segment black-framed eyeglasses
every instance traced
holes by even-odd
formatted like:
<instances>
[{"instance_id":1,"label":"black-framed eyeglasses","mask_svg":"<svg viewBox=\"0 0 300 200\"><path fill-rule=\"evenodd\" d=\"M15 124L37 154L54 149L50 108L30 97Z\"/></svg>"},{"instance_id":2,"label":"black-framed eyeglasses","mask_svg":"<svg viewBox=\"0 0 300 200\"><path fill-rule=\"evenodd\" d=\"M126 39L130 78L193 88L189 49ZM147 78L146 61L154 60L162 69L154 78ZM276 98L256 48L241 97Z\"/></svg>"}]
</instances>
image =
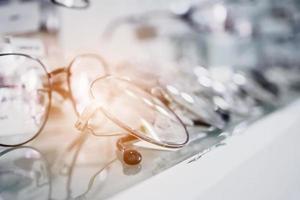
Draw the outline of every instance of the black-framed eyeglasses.
<instances>
[{"instance_id":1,"label":"black-framed eyeglasses","mask_svg":"<svg viewBox=\"0 0 300 200\"><path fill-rule=\"evenodd\" d=\"M89 85L96 77L106 75L108 72L107 64L100 56L93 54L86 54L80 55L74 58L67 67L59 68L49 73L47 68L40 60L29 55L18 53L2 53L0 56L0 116L0 126L2 130L0 137L0 146L17 146L22 145L36 138L42 130L48 118L49 112L51 105L52 92L54 91L58 93L66 99L70 99L77 115L78 115L90 100L89 93ZM65 74L67 78L67 87L64 87L62 83L54 81L54 77L60 74Z\"/></svg>"}]
</instances>

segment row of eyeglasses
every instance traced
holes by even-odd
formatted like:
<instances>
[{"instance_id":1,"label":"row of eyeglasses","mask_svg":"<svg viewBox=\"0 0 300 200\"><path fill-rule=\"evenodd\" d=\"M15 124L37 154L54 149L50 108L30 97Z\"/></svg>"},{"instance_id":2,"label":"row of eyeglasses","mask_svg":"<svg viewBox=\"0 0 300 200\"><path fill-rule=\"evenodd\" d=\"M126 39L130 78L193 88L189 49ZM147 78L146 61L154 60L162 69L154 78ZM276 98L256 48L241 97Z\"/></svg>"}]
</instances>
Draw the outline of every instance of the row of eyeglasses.
<instances>
[{"instance_id":1,"label":"row of eyeglasses","mask_svg":"<svg viewBox=\"0 0 300 200\"><path fill-rule=\"evenodd\" d=\"M76 56L68 66L48 72L46 67L39 59L20 53L0 53L0 130L0 146L19 146L31 141L39 135L47 121L52 100L52 93L55 92L70 100L78 117L75 127L85 136L92 135L102 137L119 136L116 146L122 153L125 164L134 165L141 163L142 155L131 145L137 141L142 140L166 148L180 148L189 143L189 129L199 127L207 131L214 129L224 130L237 119L245 119L259 115L264 107L276 107L283 103L291 90L299 89L299 63L295 54L290 58L281 53L270 53L267 45L281 45L290 55L297 46L296 33L281 32L286 28L278 28L270 33L265 33L251 24L252 20L238 21L245 17L253 18L259 14L243 15L243 9L234 7L227 3L217 1L192 6L178 13L167 11L157 11L136 16L125 17L112 23L104 34L112 53L105 56L87 54ZM55 76L65 74L68 86L55 82ZM121 26L130 24L120 36L116 34ZM279 16L285 19L292 20L288 12ZM253 47L263 58L250 53ZM297 21L290 26L297 30ZM217 47L210 49L216 40ZM274 59L269 57L268 53L272 56L277 55ZM219 46L225 43L231 45ZM220 53L226 55L221 58Z\"/></svg>"}]
</instances>

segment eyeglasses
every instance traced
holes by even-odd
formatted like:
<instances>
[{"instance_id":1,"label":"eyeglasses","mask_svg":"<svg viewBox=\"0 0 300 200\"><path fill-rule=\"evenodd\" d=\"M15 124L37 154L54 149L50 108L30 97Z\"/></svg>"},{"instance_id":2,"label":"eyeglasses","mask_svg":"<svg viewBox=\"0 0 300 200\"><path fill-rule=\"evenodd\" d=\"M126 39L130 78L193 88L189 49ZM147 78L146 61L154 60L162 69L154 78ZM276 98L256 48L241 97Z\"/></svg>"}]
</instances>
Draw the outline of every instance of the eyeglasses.
<instances>
[{"instance_id":1,"label":"eyeglasses","mask_svg":"<svg viewBox=\"0 0 300 200\"><path fill-rule=\"evenodd\" d=\"M1 130L0 139L0 146L16 146L24 144L36 138L43 128L48 118L52 95L53 91L57 92L66 99L70 99L77 115L81 112L83 108L87 105L90 99L88 94L90 82L98 76L102 76L108 73L106 62L99 56L92 54L86 54L75 57L67 67L59 68L49 73L44 65L40 60L24 54L14 53L5 53L0 55L0 115L0 126ZM67 88L64 87L62 83L54 81L54 77L60 74L65 74L67 78Z\"/></svg>"},{"instance_id":2,"label":"eyeglasses","mask_svg":"<svg viewBox=\"0 0 300 200\"><path fill-rule=\"evenodd\" d=\"M129 133L129 135L119 139L117 143L117 147L123 154L124 161L128 164L132 165L137 164L141 161L141 155L135 150L123 145L140 139L159 146L169 148L178 148L182 147L188 142L189 136L186 127L178 116L168 107L157 98L134 84L127 79L113 76L103 76L94 80L91 85L90 92L93 99L92 103L84 109L77 122L76 127L83 132L88 130L93 131L95 135L105 136L107 134L111 134L112 130L115 132L124 132Z\"/></svg>"},{"instance_id":3,"label":"eyeglasses","mask_svg":"<svg viewBox=\"0 0 300 200\"><path fill-rule=\"evenodd\" d=\"M67 7L65 8L80 9L84 9L88 8L90 4L89 0L51 0L51 2L60 6Z\"/></svg>"}]
</instances>

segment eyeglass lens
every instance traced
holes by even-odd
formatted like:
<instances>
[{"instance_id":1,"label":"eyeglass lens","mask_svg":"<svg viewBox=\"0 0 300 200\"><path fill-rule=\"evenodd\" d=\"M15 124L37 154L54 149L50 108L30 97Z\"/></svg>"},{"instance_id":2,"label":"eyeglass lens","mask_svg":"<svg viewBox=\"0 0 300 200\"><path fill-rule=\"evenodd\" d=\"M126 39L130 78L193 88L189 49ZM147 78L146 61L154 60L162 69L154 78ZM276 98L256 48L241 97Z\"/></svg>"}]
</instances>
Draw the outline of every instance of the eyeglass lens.
<instances>
[{"instance_id":1,"label":"eyeglass lens","mask_svg":"<svg viewBox=\"0 0 300 200\"><path fill-rule=\"evenodd\" d=\"M14 145L26 142L34 137L42 127L46 119L50 102L49 89L49 82L46 71L43 68L40 63L28 57L21 55L8 55L4 56L0 56L0 102L1 100L0 109L0 144ZM15 137L8 137L13 136Z\"/></svg>"}]
</instances>

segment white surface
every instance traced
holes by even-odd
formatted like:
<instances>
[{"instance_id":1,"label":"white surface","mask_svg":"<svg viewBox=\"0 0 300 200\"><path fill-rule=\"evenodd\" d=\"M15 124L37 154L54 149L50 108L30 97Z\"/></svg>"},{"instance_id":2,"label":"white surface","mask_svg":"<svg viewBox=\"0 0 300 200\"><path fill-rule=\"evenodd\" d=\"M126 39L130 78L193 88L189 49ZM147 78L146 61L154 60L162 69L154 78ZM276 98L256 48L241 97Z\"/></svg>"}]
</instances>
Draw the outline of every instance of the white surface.
<instances>
[{"instance_id":1,"label":"white surface","mask_svg":"<svg viewBox=\"0 0 300 200\"><path fill-rule=\"evenodd\" d=\"M272 114L249 127L244 133L232 137L226 140L226 145L215 149L194 162L188 163L192 158L185 161L176 166L133 187L113 197L113 199L203 199L207 200L214 199L226 199L230 200L239 199L300 199L300 147L297 142L300 141L300 100L284 109Z\"/></svg>"}]
</instances>

